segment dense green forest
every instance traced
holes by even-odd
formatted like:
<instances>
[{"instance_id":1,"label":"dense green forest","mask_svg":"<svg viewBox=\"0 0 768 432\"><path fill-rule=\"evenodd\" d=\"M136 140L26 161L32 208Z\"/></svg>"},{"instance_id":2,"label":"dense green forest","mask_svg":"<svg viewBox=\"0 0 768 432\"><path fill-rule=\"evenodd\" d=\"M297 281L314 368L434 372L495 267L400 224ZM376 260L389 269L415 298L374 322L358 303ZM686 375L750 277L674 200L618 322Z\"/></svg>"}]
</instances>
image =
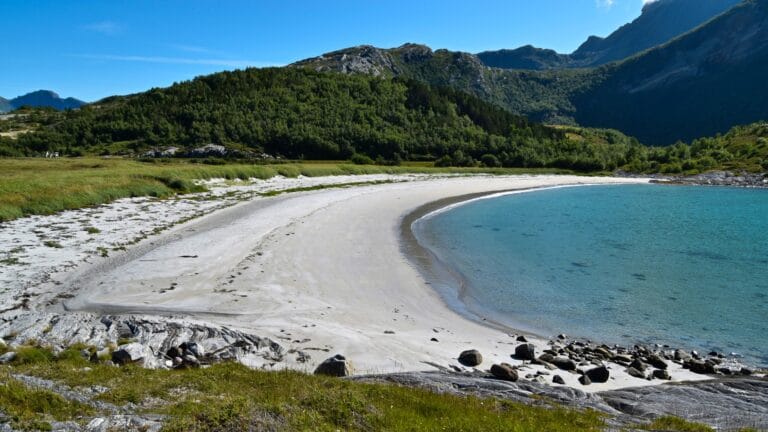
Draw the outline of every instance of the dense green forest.
<instances>
[{"instance_id":1,"label":"dense green forest","mask_svg":"<svg viewBox=\"0 0 768 432\"><path fill-rule=\"evenodd\" d=\"M413 79L384 79L367 76L317 72L296 68L270 68L220 73L135 95L109 98L77 110L61 112L28 108L15 111L15 116L0 122L0 156L34 156L53 151L66 155L108 155L139 156L148 150L172 146L188 149L210 143L225 145L241 158L258 158L265 154L296 160L352 160L358 163L396 164L403 160L434 162L436 166L542 167L563 168L589 172L621 169L637 172L693 173L720 168L760 171L768 167L768 126L761 124L738 128L725 135L662 148L646 147L618 131L567 126L550 126L534 123L471 95L446 87L434 87Z\"/></svg>"},{"instance_id":2,"label":"dense green forest","mask_svg":"<svg viewBox=\"0 0 768 432\"><path fill-rule=\"evenodd\" d=\"M625 164L627 155L640 149L638 142L617 133L598 131L581 132L578 139L562 130L533 123L470 95L447 88L435 88L414 80L377 78L323 73L291 68L272 68L219 73L172 86L126 97L113 97L75 111L62 112L55 121L41 121L36 131L3 140L0 149L5 156L42 154L47 151L57 151L67 155L92 154L138 155L150 148L173 145L187 148L209 143L220 144L242 152L265 153L290 159L369 159L396 163L400 160L439 160L442 165L473 166L481 160L490 165L537 167L547 166L583 170L611 170Z\"/></svg>"}]
</instances>

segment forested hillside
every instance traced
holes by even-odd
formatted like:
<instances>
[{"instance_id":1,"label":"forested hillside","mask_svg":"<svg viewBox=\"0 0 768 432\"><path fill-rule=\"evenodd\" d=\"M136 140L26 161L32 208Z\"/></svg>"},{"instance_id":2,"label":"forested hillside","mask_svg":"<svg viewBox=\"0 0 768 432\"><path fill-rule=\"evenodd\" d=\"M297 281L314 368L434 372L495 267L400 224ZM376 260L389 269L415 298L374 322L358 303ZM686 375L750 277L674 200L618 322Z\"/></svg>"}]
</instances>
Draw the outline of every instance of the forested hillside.
<instances>
[{"instance_id":1,"label":"forested hillside","mask_svg":"<svg viewBox=\"0 0 768 432\"><path fill-rule=\"evenodd\" d=\"M359 75L328 74L293 68L271 68L219 73L172 86L126 97L114 97L78 110L59 114L59 120L14 139L4 139L1 151L5 154L40 154L46 151L58 151L67 154L137 154L159 146L191 147L211 143L219 144L248 153L262 153L294 159L347 159L357 155L392 163L402 160L441 160L441 164L467 166L481 159L489 165L524 166L548 166L589 170L613 169L624 164L628 151L640 144L620 134L613 134L606 141L598 131L584 132L585 139L571 140L563 131L531 122L475 97L449 88L434 88L417 81L402 79L388 80Z\"/></svg>"},{"instance_id":2,"label":"forested hillside","mask_svg":"<svg viewBox=\"0 0 768 432\"><path fill-rule=\"evenodd\" d=\"M764 77L768 75L768 0L746 0L740 4L697 29L666 44L620 62L592 69L574 69L539 71L520 71L486 67L476 55L442 50L432 51L428 47L410 44L387 50L366 46L350 48L299 62L295 66L327 71L413 78L438 86L449 86L470 93L535 121L617 129L649 145L670 145L679 140L690 141L698 137L723 133L735 126L768 119L768 87L764 85Z\"/></svg>"}]
</instances>

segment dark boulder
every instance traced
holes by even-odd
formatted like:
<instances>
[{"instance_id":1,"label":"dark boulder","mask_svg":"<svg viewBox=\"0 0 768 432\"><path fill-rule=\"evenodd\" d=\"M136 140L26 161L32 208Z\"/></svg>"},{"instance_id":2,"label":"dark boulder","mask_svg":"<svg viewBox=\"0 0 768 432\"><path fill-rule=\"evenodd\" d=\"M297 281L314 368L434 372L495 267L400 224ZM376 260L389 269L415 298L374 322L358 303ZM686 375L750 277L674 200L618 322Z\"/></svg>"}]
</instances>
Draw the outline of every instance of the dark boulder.
<instances>
[{"instance_id":1,"label":"dark boulder","mask_svg":"<svg viewBox=\"0 0 768 432\"><path fill-rule=\"evenodd\" d=\"M565 385L565 381L564 380L560 375L557 375L553 376L552 382L555 384Z\"/></svg>"},{"instance_id":2,"label":"dark boulder","mask_svg":"<svg viewBox=\"0 0 768 432\"><path fill-rule=\"evenodd\" d=\"M579 377L578 381L583 385L590 385L592 382L588 376L587 375L583 375Z\"/></svg>"},{"instance_id":3,"label":"dark boulder","mask_svg":"<svg viewBox=\"0 0 768 432\"><path fill-rule=\"evenodd\" d=\"M630 367L642 372L643 372L647 369L647 365L642 361L640 359L636 359L628 366Z\"/></svg>"},{"instance_id":4,"label":"dark boulder","mask_svg":"<svg viewBox=\"0 0 768 432\"><path fill-rule=\"evenodd\" d=\"M587 376L591 382L598 383L603 383L608 381L610 374L609 370L604 366L599 366L599 367L588 370L585 372L585 376Z\"/></svg>"},{"instance_id":5,"label":"dark boulder","mask_svg":"<svg viewBox=\"0 0 768 432\"><path fill-rule=\"evenodd\" d=\"M575 371L578 365L572 360L568 358L562 357L556 357L550 362L560 369L568 371Z\"/></svg>"},{"instance_id":6,"label":"dark boulder","mask_svg":"<svg viewBox=\"0 0 768 432\"><path fill-rule=\"evenodd\" d=\"M684 362L683 367L688 369L692 372L699 374L715 374L715 369L713 364L703 361L691 359Z\"/></svg>"},{"instance_id":7,"label":"dark boulder","mask_svg":"<svg viewBox=\"0 0 768 432\"><path fill-rule=\"evenodd\" d=\"M655 354L651 355L647 357L647 362L654 367L658 369L666 370L668 367L668 365L662 358Z\"/></svg>"},{"instance_id":8,"label":"dark boulder","mask_svg":"<svg viewBox=\"0 0 768 432\"><path fill-rule=\"evenodd\" d=\"M544 353L538 357L539 362L547 363L551 363L555 360L555 356L550 353L549 353L544 352L546 353Z\"/></svg>"},{"instance_id":9,"label":"dark boulder","mask_svg":"<svg viewBox=\"0 0 768 432\"><path fill-rule=\"evenodd\" d=\"M520 344L515 348L515 352L514 357L521 360L535 360L535 348L533 344Z\"/></svg>"},{"instance_id":10,"label":"dark boulder","mask_svg":"<svg viewBox=\"0 0 768 432\"><path fill-rule=\"evenodd\" d=\"M645 374L641 371L631 366L627 368L627 373L631 376L638 378L644 379L645 378Z\"/></svg>"},{"instance_id":11,"label":"dark boulder","mask_svg":"<svg viewBox=\"0 0 768 432\"><path fill-rule=\"evenodd\" d=\"M479 351L473 349L464 351L459 355L458 360L462 365L470 367L474 367L479 365L483 362L483 357Z\"/></svg>"},{"instance_id":12,"label":"dark boulder","mask_svg":"<svg viewBox=\"0 0 768 432\"><path fill-rule=\"evenodd\" d=\"M657 379L664 380L669 380L672 378L671 377L667 370L661 369L655 369L652 376Z\"/></svg>"},{"instance_id":13,"label":"dark boulder","mask_svg":"<svg viewBox=\"0 0 768 432\"><path fill-rule=\"evenodd\" d=\"M503 380L510 381L518 381L518 372L510 365L506 363L492 365L490 371L492 375L496 378Z\"/></svg>"},{"instance_id":14,"label":"dark boulder","mask_svg":"<svg viewBox=\"0 0 768 432\"><path fill-rule=\"evenodd\" d=\"M319 375L323 375L339 377L350 376L353 372L353 368L350 362L341 354L338 354L325 360L315 369L314 374Z\"/></svg>"}]
</instances>

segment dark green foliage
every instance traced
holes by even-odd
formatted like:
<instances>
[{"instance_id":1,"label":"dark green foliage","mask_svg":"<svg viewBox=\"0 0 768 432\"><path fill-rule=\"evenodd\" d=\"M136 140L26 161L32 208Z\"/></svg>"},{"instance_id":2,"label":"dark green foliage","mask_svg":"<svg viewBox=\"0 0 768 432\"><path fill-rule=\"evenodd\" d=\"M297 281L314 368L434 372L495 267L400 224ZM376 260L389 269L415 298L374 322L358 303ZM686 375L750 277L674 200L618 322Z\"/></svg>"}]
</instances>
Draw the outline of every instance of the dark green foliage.
<instances>
[{"instance_id":1,"label":"dark green foliage","mask_svg":"<svg viewBox=\"0 0 768 432\"><path fill-rule=\"evenodd\" d=\"M475 167L482 155L492 155L505 167L553 167L582 170L614 169L623 160L629 140L625 137L609 146L599 145L587 134L575 145L562 130L534 123L478 98L448 87L432 87L414 79L389 79L322 73L296 68L271 68L219 73L169 87L127 97L114 97L76 111L57 114L55 122L46 121L33 133L24 134L9 142L10 150L31 155L53 150L67 154L136 154L158 146L172 145L188 149L209 143L220 144L240 152L267 153L293 159L348 160L354 156L357 163L373 161L380 165L398 165L404 160L434 161L448 155L452 166ZM155 178L171 189L184 192L194 190L193 186L170 178ZM208 158L201 162L218 165L223 160Z\"/></svg>"},{"instance_id":2,"label":"dark green foliage","mask_svg":"<svg viewBox=\"0 0 768 432\"><path fill-rule=\"evenodd\" d=\"M380 50L370 47L358 47L299 62L295 66L332 71L355 71L351 64L358 57L377 63L363 72L374 70L383 76L417 79L434 86L448 86L474 95L532 120L548 123L617 129L650 145L669 145L678 140L690 141L698 137L723 132L736 125L768 119L768 87L764 83L768 70L768 3L763 0L745 0L728 11L703 25L665 44L620 61L591 69L567 69L534 71L487 68L477 56L444 50L431 51L428 47L410 44L387 50ZM594 38L583 49L583 55L611 58L627 50L616 50L602 45L620 41L600 41ZM693 11L675 7L667 19L672 20L681 13L693 17L706 10L712 13L727 6L727 0L701 1L702 10ZM633 32L618 31L622 45L635 50ZM653 3L647 6L649 14L664 5Z\"/></svg>"}]
</instances>

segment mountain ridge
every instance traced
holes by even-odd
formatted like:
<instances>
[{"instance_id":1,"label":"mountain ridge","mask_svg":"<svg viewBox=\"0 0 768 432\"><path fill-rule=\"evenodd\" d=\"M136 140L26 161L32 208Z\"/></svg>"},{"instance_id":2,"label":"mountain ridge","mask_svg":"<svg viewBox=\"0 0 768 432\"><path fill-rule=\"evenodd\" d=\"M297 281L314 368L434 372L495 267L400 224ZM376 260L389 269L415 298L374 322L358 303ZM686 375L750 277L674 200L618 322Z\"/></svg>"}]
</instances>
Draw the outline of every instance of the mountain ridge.
<instances>
[{"instance_id":1,"label":"mountain ridge","mask_svg":"<svg viewBox=\"0 0 768 432\"><path fill-rule=\"evenodd\" d=\"M4 98L0 97L0 112L8 112L23 106L40 107L49 107L59 110L74 109L79 108L87 103L72 97L65 98L61 98L57 93L50 90L37 90L9 100Z\"/></svg>"},{"instance_id":2,"label":"mountain ridge","mask_svg":"<svg viewBox=\"0 0 768 432\"><path fill-rule=\"evenodd\" d=\"M508 49L483 52L476 54L486 66L510 69L543 70L551 69L595 67L627 58L646 50L665 43L694 29L737 5L742 0L658 0L645 5L640 16L631 22L624 25L606 37L591 36L571 54L561 54L549 49L539 48L528 45L515 49Z\"/></svg>"},{"instance_id":3,"label":"mountain ridge","mask_svg":"<svg viewBox=\"0 0 768 432\"><path fill-rule=\"evenodd\" d=\"M382 77L404 76L438 86L450 86L472 94L536 121L618 129L648 144L665 145L726 131L736 125L749 123L768 118L768 93L759 74L768 74L768 0L747 0L705 24L671 41L621 61L590 69L533 70L512 70L486 67L475 54L432 49L423 45L407 44L390 50L366 46L354 47L294 63L292 67L308 67L321 72L364 73Z\"/></svg>"}]
</instances>

